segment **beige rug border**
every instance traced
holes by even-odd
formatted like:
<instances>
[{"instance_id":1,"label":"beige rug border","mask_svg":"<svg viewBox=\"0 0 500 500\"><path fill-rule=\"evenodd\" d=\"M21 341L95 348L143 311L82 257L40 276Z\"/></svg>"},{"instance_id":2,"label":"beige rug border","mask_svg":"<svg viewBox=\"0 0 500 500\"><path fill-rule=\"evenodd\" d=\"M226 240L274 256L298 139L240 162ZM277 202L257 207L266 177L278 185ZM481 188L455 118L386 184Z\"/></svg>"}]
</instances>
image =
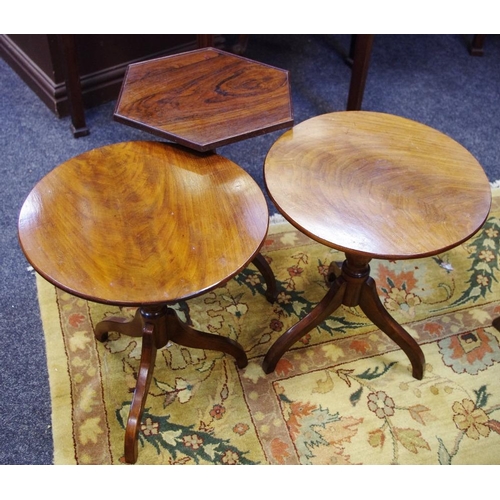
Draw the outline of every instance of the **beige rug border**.
<instances>
[{"instance_id":1,"label":"beige rug border","mask_svg":"<svg viewBox=\"0 0 500 500\"><path fill-rule=\"evenodd\" d=\"M72 412L71 389L67 365L67 357L64 345L59 313L56 291L54 287L37 273L35 273L38 292L38 297L46 347L46 354L52 407L51 412L52 431L54 446L54 465L68 464L68 457L66 452L61 454L61 450L74 449L73 434L71 427ZM77 464L75 459L72 464ZM46 335L50 330L50 336Z\"/></svg>"}]
</instances>

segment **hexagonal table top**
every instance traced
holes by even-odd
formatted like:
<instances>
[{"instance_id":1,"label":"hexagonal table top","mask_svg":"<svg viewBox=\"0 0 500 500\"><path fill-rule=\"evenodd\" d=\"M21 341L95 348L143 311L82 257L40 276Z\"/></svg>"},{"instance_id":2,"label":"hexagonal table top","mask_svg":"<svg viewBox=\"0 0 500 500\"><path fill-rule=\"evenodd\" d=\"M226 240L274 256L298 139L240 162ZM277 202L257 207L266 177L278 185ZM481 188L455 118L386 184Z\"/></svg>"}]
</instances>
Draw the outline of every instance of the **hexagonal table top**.
<instances>
[{"instance_id":1,"label":"hexagonal table top","mask_svg":"<svg viewBox=\"0 0 500 500\"><path fill-rule=\"evenodd\" d=\"M146 131L198 151L206 151L244 139L293 126L293 116L288 71L277 68L213 48L207 48L133 64L128 67L114 113L114 120Z\"/></svg>"}]
</instances>

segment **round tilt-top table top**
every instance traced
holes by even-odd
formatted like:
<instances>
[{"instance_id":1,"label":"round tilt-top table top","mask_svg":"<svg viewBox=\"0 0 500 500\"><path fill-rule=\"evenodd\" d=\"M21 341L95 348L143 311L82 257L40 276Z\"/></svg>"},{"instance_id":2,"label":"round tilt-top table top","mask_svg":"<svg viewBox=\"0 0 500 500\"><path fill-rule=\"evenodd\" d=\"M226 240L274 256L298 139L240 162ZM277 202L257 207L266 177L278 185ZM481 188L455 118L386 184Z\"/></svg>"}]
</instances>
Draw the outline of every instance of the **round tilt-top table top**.
<instances>
[{"instance_id":1,"label":"round tilt-top table top","mask_svg":"<svg viewBox=\"0 0 500 500\"><path fill-rule=\"evenodd\" d=\"M197 153L159 142L139 141L105 146L82 154L58 166L40 181L26 199L19 216L19 238L22 249L34 269L54 285L74 295L99 302L123 305L167 304L199 295L225 282L246 266L259 251L268 230L268 208L262 192L249 174L228 159L211 153Z\"/></svg>"},{"instance_id":2,"label":"round tilt-top table top","mask_svg":"<svg viewBox=\"0 0 500 500\"><path fill-rule=\"evenodd\" d=\"M477 160L459 143L435 129L408 119L383 113L355 111L329 113L304 121L282 135L271 148L265 161L265 180L270 196L283 215L297 228L317 241L342 251L365 255L373 258L402 259L434 255L453 247L470 238L483 224L490 210L491 190L487 177Z\"/></svg>"}]
</instances>

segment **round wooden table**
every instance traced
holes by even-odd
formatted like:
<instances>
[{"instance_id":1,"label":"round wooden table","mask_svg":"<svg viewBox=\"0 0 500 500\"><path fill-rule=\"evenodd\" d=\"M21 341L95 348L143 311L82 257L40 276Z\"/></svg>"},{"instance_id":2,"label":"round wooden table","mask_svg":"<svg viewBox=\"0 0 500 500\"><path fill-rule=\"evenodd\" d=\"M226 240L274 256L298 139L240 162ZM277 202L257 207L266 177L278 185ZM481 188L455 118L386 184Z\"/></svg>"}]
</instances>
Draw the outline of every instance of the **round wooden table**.
<instances>
[{"instance_id":1,"label":"round wooden table","mask_svg":"<svg viewBox=\"0 0 500 500\"><path fill-rule=\"evenodd\" d=\"M234 356L239 367L247 366L245 350L233 340L199 331L180 321L170 304L200 295L226 282L255 259L266 237L269 217L266 200L255 181L241 168L227 159L212 153L198 153L159 142L144 141L115 144L90 151L61 164L42 179L27 197L19 217L19 237L21 246L28 260L37 272L54 285L74 295L96 302L139 307L134 319L108 318L95 327L97 340L105 340L110 330L142 338L142 353L135 391L125 432L125 460L131 464L137 460L137 436L154 366L156 351L171 341L190 347L218 350ZM260 270L267 274L266 283L273 282L275 276L263 263Z\"/></svg>"},{"instance_id":2,"label":"round wooden table","mask_svg":"<svg viewBox=\"0 0 500 500\"><path fill-rule=\"evenodd\" d=\"M290 223L316 241L345 253L346 258L340 276L336 279L332 268L329 274L330 287L325 296L313 310L276 340L266 355L263 366L266 373L272 372L282 355L299 339L323 321L341 305L359 306L369 319L401 347L411 361L414 378L423 378L424 355L416 342L390 315L383 306L377 293L375 281L369 276L370 259L411 259L435 255L458 245L471 237L483 225L490 210L491 190L487 177L477 160L462 146L447 136L427 126L404 118L382 113L355 111L325 114L305 121L282 135L270 149L265 162L265 181L270 195L276 206Z\"/></svg>"}]
</instances>

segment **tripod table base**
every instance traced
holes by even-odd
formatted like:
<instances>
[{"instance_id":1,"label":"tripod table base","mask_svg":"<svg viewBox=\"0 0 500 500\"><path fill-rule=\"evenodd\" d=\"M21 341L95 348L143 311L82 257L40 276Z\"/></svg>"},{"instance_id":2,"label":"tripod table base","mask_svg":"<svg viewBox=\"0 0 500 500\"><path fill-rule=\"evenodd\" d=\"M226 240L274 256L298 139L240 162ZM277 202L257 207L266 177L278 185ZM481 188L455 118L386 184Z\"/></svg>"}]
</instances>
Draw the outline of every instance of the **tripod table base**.
<instances>
[{"instance_id":1,"label":"tripod table base","mask_svg":"<svg viewBox=\"0 0 500 500\"><path fill-rule=\"evenodd\" d=\"M369 258L353 254L346 254L346 259L343 264L340 276L335 278L331 265L328 277L330 288L326 295L312 311L278 338L266 354L262 367L267 374L273 372L278 362L286 351L296 342L314 328L320 324L342 305L353 307L358 306L372 322L393 340L407 354L412 366L412 376L417 379L422 379L425 360L423 352L417 343L387 311L384 307L377 293L375 281L370 277Z\"/></svg>"}]
</instances>

